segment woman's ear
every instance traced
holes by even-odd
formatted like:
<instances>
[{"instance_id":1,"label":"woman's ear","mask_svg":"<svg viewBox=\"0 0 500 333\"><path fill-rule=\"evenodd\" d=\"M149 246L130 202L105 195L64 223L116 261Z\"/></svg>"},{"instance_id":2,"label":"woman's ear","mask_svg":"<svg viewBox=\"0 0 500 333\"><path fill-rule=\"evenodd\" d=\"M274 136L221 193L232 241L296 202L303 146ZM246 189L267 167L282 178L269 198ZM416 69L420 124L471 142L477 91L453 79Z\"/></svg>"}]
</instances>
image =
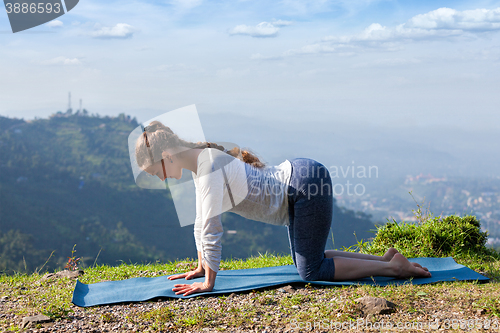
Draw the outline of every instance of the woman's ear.
<instances>
[{"instance_id":1,"label":"woman's ear","mask_svg":"<svg viewBox=\"0 0 500 333\"><path fill-rule=\"evenodd\" d=\"M165 151L162 152L162 157L163 159L167 159L171 158L172 154L169 152L165 150Z\"/></svg>"}]
</instances>

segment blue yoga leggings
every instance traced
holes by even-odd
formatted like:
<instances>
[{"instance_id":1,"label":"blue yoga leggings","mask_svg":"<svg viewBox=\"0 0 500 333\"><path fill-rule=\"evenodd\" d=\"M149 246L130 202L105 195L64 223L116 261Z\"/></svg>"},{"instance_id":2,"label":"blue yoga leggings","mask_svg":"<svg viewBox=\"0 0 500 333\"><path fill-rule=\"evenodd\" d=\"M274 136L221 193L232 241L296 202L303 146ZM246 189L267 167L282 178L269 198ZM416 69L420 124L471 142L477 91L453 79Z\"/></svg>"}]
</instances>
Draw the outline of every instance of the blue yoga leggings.
<instances>
[{"instance_id":1,"label":"blue yoga leggings","mask_svg":"<svg viewBox=\"0 0 500 333\"><path fill-rule=\"evenodd\" d=\"M322 164L312 159L306 158L291 159L292 170L288 192L289 216L290 222L288 230L291 252L294 264L301 278L307 281L333 281L335 270L333 258L325 258L325 247L333 217L333 196L332 181L328 169Z\"/></svg>"}]
</instances>

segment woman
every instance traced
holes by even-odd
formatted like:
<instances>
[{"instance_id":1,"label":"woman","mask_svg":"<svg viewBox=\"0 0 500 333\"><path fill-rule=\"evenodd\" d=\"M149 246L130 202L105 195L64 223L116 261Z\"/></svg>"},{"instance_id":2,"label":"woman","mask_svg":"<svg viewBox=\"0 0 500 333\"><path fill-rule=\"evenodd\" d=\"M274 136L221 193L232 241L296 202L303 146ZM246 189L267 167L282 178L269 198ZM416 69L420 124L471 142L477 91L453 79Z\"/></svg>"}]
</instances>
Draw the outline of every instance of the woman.
<instances>
[{"instance_id":1,"label":"woman","mask_svg":"<svg viewBox=\"0 0 500 333\"><path fill-rule=\"evenodd\" d=\"M205 276L205 281L191 284L176 284L173 289L177 294L189 295L193 293L209 291L213 289L221 258L221 239L223 232L220 216L224 211L233 212L250 219L272 224L287 226L293 262L301 278L307 281L337 281L357 279L372 276L385 276L403 278L412 277L430 277L431 273L419 264L410 262L394 248L390 248L383 256L328 250L324 250L331 224L333 211L332 182L327 167L312 159L297 158L274 167L266 167L258 158L247 151L241 151L237 148L227 151L224 147L211 143L194 143L182 140L171 129L155 120L144 129L143 135L138 138L136 145L136 160L141 169L163 181L167 178L181 179L183 169L191 170L196 188L196 217L194 232L198 257L198 268L186 273L170 276L170 280L182 278L189 279ZM152 156L161 156L158 161Z\"/></svg>"}]
</instances>

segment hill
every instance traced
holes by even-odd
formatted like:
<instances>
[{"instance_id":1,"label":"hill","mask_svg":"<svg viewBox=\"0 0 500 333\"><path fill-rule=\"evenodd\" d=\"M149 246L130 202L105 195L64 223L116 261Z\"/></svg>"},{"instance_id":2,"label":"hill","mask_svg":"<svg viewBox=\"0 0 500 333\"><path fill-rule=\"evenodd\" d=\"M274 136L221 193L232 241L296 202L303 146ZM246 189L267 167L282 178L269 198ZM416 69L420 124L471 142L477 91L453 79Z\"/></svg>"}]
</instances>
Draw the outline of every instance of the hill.
<instances>
[{"instance_id":1,"label":"hill","mask_svg":"<svg viewBox=\"0 0 500 333\"><path fill-rule=\"evenodd\" d=\"M120 262L148 262L172 260L196 255L192 226L180 227L172 200L168 191L144 190L135 185L129 161L127 139L130 132L138 126L137 120L123 114L113 117L90 115L84 109L83 113L58 113L47 119L37 119L30 121L0 117L0 272L33 271L42 267L50 256L43 269L52 269L63 266L75 243L77 256L82 257L82 264L88 266L94 263L115 265ZM223 213L222 220L225 231L236 229L237 233L225 234L222 241L224 258L244 258L266 251L289 254L289 243L286 228L247 220L233 213ZM352 230L358 230L357 237L366 239L373 235L368 231L374 228L369 215L358 213L335 205L335 216L332 229L336 248L347 247L357 242ZM330 239L328 245L331 249L334 242Z\"/></svg>"}]
</instances>

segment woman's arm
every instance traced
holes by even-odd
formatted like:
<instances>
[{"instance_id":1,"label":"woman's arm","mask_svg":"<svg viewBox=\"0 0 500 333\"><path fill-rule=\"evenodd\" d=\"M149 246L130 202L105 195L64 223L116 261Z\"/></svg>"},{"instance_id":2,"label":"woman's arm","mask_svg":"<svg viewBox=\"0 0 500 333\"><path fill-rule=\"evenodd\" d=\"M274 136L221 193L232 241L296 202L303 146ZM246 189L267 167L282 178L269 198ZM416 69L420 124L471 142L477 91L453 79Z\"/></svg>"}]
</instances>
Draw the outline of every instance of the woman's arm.
<instances>
[{"instance_id":1,"label":"woman's arm","mask_svg":"<svg viewBox=\"0 0 500 333\"><path fill-rule=\"evenodd\" d=\"M177 294L183 294L185 297L193 293L205 292L209 292L213 290L217 273L210 268L208 264L205 264L207 268L206 267L205 274L205 283L197 282L190 284L176 284L172 290ZM202 261L202 256L200 251L198 253L199 258L201 264ZM204 265L201 265L202 270ZM201 267L199 266L198 270Z\"/></svg>"},{"instance_id":2,"label":"woman's arm","mask_svg":"<svg viewBox=\"0 0 500 333\"><path fill-rule=\"evenodd\" d=\"M210 291L213 289L221 258L221 238L223 234L223 230L221 218L224 189L224 180L221 171L213 165L211 161L207 160L199 163L196 176L195 176L197 216L195 221L194 232L199 262L197 270L204 269L205 283L196 282L191 285L184 284L174 285L173 291L177 294L183 294L186 296L193 293Z\"/></svg>"},{"instance_id":3,"label":"woman's arm","mask_svg":"<svg viewBox=\"0 0 500 333\"><path fill-rule=\"evenodd\" d=\"M201 205L201 219L198 226L200 241L200 248L197 249L201 251L205 272L207 272L207 265L213 272L218 272L221 258L221 239L223 235L223 228L221 219L224 191L224 181L221 170L209 159L201 161L198 167L198 193Z\"/></svg>"},{"instance_id":4,"label":"woman's arm","mask_svg":"<svg viewBox=\"0 0 500 333\"><path fill-rule=\"evenodd\" d=\"M212 289L214 286L217 273L215 272L207 265L207 269L205 271L205 284L208 288Z\"/></svg>"},{"instance_id":5,"label":"woman's arm","mask_svg":"<svg viewBox=\"0 0 500 333\"><path fill-rule=\"evenodd\" d=\"M203 215L202 206L202 200L198 186L199 186L197 181L196 174L193 173L194 182L196 190L196 215L194 227L194 236L195 240L196 248L198 252L199 266L202 266L202 257L200 254L202 249L201 242L202 219L202 213Z\"/></svg>"},{"instance_id":6,"label":"woman's arm","mask_svg":"<svg viewBox=\"0 0 500 333\"><path fill-rule=\"evenodd\" d=\"M203 266L202 260L202 256L201 251L197 251L198 253L198 270L203 271L205 270Z\"/></svg>"}]
</instances>

